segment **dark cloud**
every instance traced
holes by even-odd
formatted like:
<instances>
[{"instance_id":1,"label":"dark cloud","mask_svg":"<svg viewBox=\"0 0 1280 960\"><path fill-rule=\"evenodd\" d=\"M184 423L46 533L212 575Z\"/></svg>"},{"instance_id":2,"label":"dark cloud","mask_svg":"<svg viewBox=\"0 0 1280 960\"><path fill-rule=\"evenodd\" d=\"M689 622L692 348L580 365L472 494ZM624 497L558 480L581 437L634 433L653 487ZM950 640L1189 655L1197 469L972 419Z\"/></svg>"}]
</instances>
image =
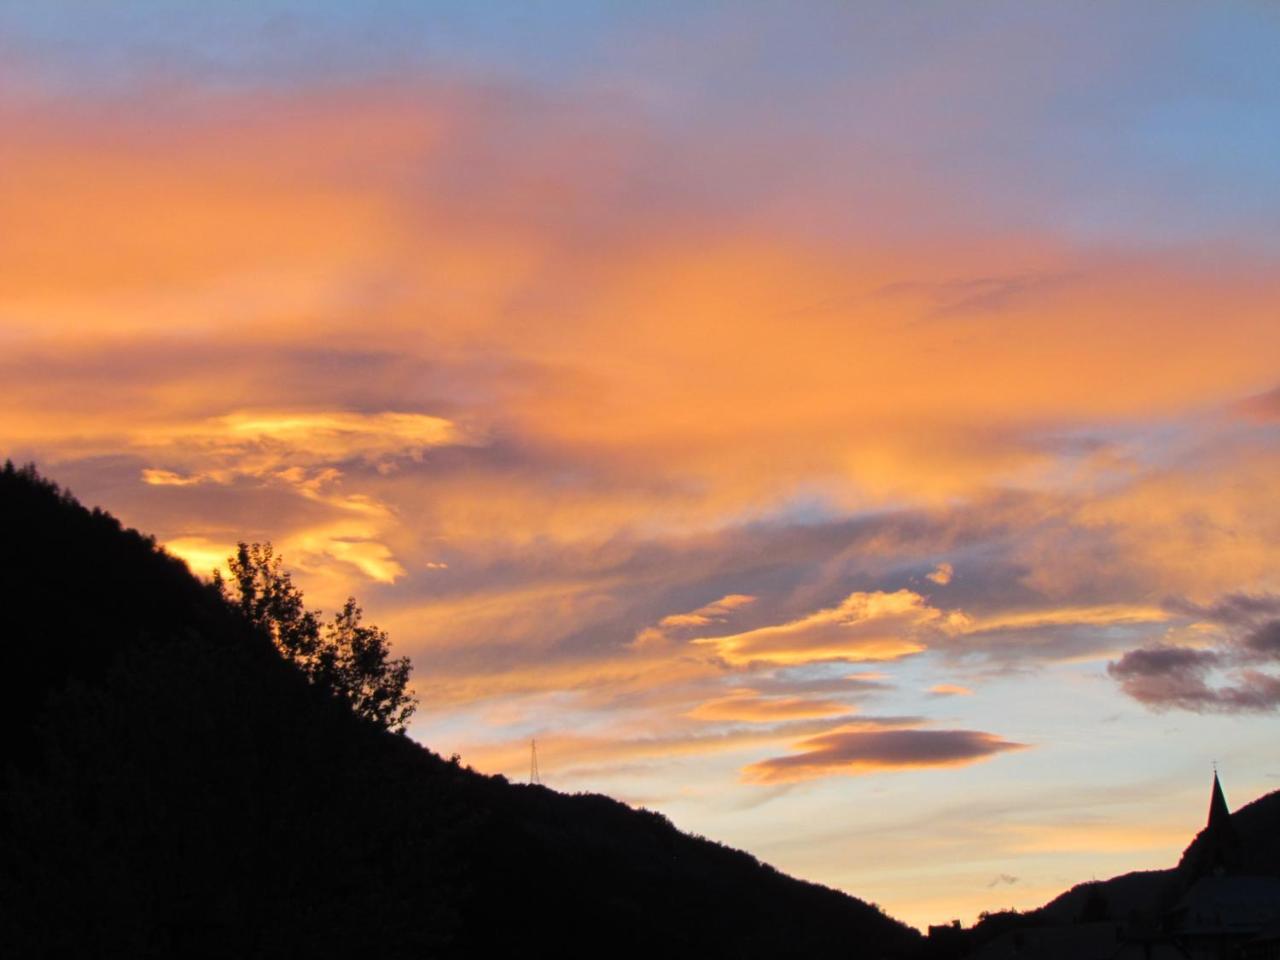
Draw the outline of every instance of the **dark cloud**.
<instances>
[{"instance_id":1,"label":"dark cloud","mask_svg":"<svg viewBox=\"0 0 1280 960\"><path fill-rule=\"evenodd\" d=\"M1280 678L1256 670L1246 670L1241 673L1235 686L1218 691L1219 701L1227 711L1254 712L1271 711L1280 707Z\"/></svg>"},{"instance_id":2,"label":"dark cloud","mask_svg":"<svg viewBox=\"0 0 1280 960\"><path fill-rule=\"evenodd\" d=\"M979 731L914 729L860 730L840 729L803 741L800 753L767 759L751 766L745 772L748 779L763 782L787 781L840 773L859 773L873 770L964 765L982 760L1004 751L1022 749L1027 745L1004 740L995 735Z\"/></svg>"},{"instance_id":3,"label":"dark cloud","mask_svg":"<svg viewBox=\"0 0 1280 960\"><path fill-rule=\"evenodd\" d=\"M1193 617L1226 626L1233 626L1255 624L1258 620L1280 617L1280 596L1269 594L1230 593L1223 596L1208 604L1198 604L1182 598L1168 598L1163 605L1172 612L1184 616Z\"/></svg>"},{"instance_id":4,"label":"dark cloud","mask_svg":"<svg viewBox=\"0 0 1280 960\"><path fill-rule=\"evenodd\" d=\"M1251 654L1255 655L1264 660L1280 660L1280 618L1266 622L1250 633L1244 638L1243 647Z\"/></svg>"},{"instance_id":5,"label":"dark cloud","mask_svg":"<svg viewBox=\"0 0 1280 960\"><path fill-rule=\"evenodd\" d=\"M1019 882L1019 877L1003 873L1000 873L985 886L992 888L1002 885L1013 885Z\"/></svg>"},{"instance_id":6,"label":"dark cloud","mask_svg":"<svg viewBox=\"0 0 1280 960\"><path fill-rule=\"evenodd\" d=\"M1157 710L1174 708L1199 712L1261 712L1280 708L1280 678L1255 670L1238 670L1230 672L1229 683L1211 684L1213 670L1230 666L1239 659L1232 651L1191 649L1165 645L1132 650L1108 666L1108 671L1120 684L1125 693L1142 703ZM1262 635L1262 643L1272 643L1278 631L1270 629Z\"/></svg>"},{"instance_id":7,"label":"dark cloud","mask_svg":"<svg viewBox=\"0 0 1280 960\"><path fill-rule=\"evenodd\" d=\"M1150 623L1119 623L1106 625L1088 624L1064 624L1031 626L982 631L950 638L936 647L952 661L987 674L998 674L1036 670L1046 664L1069 659L1098 657L1117 647L1140 642L1149 635Z\"/></svg>"},{"instance_id":8,"label":"dark cloud","mask_svg":"<svg viewBox=\"0 0 1280 960\"><path fill-rule=\"evenodd\" d=\"M1218 628L1204 636L1216 639L1212 646L1194 649L1166 645L1148 646L1130 651L1107 667L1109 674L1120 682L1123 691L1153 709L1175 708L1203 712L1262 712L1280 708L1280 679L1255 668L1280 662L1280 596L1271 593L1229 593L1205 605L1181 598L1168 598L1163 605L1172 614ZM1222 674L1215 683L1214 670Z\"/></svg>"},{"instance_id":9,"label":"dark cloud","mask_svg":"<svg viewBox=\"0 0 1280 960\"><path fill-rule=\"evenodd\" d=\"M1211 705L1214 696L1206 681L1207 674L1220 661L1217 653L1174 647L1149 647L1130 651L1108 666L1108 673L1120 683L1123 691L1140 702L1158 709L1174 707L1200 711Z\"/></svg>"}]
</instances>

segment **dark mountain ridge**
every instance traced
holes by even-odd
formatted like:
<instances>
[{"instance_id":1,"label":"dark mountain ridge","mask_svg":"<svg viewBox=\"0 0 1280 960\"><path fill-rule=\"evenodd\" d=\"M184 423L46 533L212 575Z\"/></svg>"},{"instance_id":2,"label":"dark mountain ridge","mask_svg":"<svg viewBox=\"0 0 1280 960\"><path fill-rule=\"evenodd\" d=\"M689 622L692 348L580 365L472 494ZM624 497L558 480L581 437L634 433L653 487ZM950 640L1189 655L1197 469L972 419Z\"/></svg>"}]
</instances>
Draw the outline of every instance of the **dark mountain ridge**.
<instances>
[{"instance_id":1,"label":"dark mountain ridge","mask_svg":"<svg viewBox=\"0 0 1280 960\"><path fill-rule=\"evenodd\" d=\"M0 710L0 957L479 957L517 951L527 956L891 957L908 955L921 942L916 932L853 897L780 874L747 854L677 831L664 817L596 795L571 796L481 775L361 720L307 681L215 591L145 537L98 510L88 510L33 471L6 466L0 473L0 592L4 670Z\"/></svg>"},{"instance_id":2,"label":"dark mountain ridge","mask_svg":"<svg viewBox=\"0 0 1280 960\"><path fill-rule=\"evenodd\" d=\"M1184 922L1185 905L1199 897L1214 897L1214 909L1231 908L1231 897L1239 890L1274 898L1274 888L1266 886L1269 880L1280 880L1280 790L1267 794L1230 813L1215 774L1207 824L1193 838L1175 866L1163 870L1135 871L1104 880L1078 884L1037 909L1022 912L1003 911L985 915L977 924L967 930L943 931L931 940L923 955L937 958L998 955L1001 939L1017 932L1041 931L1043 937L1073 926L1110 925L1116 930L1117 944L1124 942L1134 949L1191 949L1177 928ZM1237 957L1239 944L1223 933L1224 939L1216 948L1225 956ZM1246 940L1253 930L1237 931ZM1220 881L1227 881L1215 891L1211 885ZM1241 879L1244 887L1230 886ZM1033 942L1029 934L1025 946Z\"/></svg>"},{"instance_id":3,"label":"dark mountain ridge","mask_svg":"<svg viewBox=\"0 0 1280 960\"><path fill-rule=\"evenodd\" d=\"M1029 914L1049 922L1069 923L1085 915L1090 902L1104 902L1110 916L1121 919L1136 911L1159 909L1164 900L1176 898L1194 879L1207 855L1207 848L1211 843L1210 826L1205 826L1193 839L1184 851L1175 867L1162 870L1136 871L1101 881L1079 884ZM1280 877L1280 790L1258 798L1230 814L1230 824L1237 837L1229 872L1242 875Z\"/></svg>"}]
</instances>

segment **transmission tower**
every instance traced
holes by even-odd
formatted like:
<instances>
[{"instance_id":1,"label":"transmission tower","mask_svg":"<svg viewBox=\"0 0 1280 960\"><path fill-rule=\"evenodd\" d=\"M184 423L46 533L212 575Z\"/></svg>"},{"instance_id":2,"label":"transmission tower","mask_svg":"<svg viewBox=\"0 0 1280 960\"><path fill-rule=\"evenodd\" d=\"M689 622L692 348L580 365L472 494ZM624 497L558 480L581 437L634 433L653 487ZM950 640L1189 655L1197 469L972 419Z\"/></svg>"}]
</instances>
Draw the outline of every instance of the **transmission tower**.
<instances>
[{"instance_id":1,"label":"transmission tower","mask_svg":"<svg viewBox=\"0 0 1280 960\"><path fill-rule=\"evenodd\" d=\"M536 785L540 785L540 779L537 756L536 739L531 739L530 783Z\"/></svg>"}]
</instances>

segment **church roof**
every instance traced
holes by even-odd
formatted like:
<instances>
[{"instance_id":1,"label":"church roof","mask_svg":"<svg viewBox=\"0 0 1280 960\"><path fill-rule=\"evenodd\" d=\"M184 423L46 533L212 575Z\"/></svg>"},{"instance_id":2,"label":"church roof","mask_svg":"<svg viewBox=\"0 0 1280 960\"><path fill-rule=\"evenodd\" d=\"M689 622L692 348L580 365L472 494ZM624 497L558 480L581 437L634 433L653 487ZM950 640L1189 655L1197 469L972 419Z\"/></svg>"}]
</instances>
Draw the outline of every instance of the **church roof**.
<instances>
[{"instance_id":1,"label":"church roof","mask_svg":"<svg viewBox=\"0 0 1280 960\"><path fill-rule=\"evenodd\" d=\"M1280 879L1269 877L1245 876L1213 876L1200 878L1178 902L1172 915L1176 931L1181 934L1196 935L1257 933L1280 914Z\"/></svg>"},{"instance_id":2,"label":"church roof","mask_svg":"<svg viewBox=\"0 0 1280 960\"><path fill-rule=\"evenodd\" d=\"M1215 770L1212 788L1207 824L1189 850L1193 876L1219 875L1238 871L1242 865L1239 839L1218 777Z\"/></svg>"}]
</instances>

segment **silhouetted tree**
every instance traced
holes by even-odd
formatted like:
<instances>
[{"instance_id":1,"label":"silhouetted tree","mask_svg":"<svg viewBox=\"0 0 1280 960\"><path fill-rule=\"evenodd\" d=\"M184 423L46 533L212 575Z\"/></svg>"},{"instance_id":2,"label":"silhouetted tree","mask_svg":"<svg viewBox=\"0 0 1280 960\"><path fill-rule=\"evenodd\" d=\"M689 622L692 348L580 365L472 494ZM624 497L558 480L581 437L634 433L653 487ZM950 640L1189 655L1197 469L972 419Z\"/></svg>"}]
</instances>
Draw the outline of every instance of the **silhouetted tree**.
<instances>
[{"instance_id":1,"label":"silhouetted tree","mask_svg":"<svg viewBox=\"0 0 1280 960\"><path fill-rule=\"evenodd\" d=\"M250 623L267 633L283 655L297 665L313 682L343 700L358 715L388 729L401 732L416 708L416 701L407 691L410 663L407 657L391 660L388 634L375 626L362 624L363 612L351 596L329 622L322 624L319 612L306 610L302 595L270 543L250 545L240 541L235 557L228 558L233 595L228 597ZM215 571L215 586L226 596L226 581Z\"/></svg>"},{"instance_id":2,"label":"silhouetted tree","mask_svg":"<svg viewBox=\"0 0 1280 960\"><path fill-rule=\"evenodd\" d=\"M362 610L350 596L343 607L324 628L316 658L316 677L318 682L341 695L358 715L368 718L387 729L402 730L416 707L416 701L406 692L411 664L407 657L390 660L388 634L375 626L362 624Z\"/></svg>"},{"instance_id":3,"label":"silhouetted tree","mask_svg":"<svg viewBox=\"0 0 1280 960\"><path fill-rule=\"evenodd\" d=\"M281 652L314 679L321 640L318 614L306 610L301 592L293 583L290 574L283 569L282 557L275 555L271 543L249 545L240 541L236 556L227 559L236 596L231 599L248 621L268 634ZM214 583L225 595L225 584L219 571L214 571Z\"/></svg>"}]
</instances>

